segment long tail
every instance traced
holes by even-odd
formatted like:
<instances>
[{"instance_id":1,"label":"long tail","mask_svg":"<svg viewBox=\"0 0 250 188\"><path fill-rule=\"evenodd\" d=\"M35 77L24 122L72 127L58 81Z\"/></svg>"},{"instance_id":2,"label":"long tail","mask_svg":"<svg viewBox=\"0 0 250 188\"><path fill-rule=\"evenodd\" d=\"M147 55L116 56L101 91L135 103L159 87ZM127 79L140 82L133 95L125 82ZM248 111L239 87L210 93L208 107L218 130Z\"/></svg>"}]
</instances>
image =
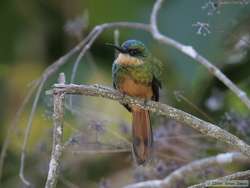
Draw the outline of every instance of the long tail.
<instances>
[{"instance_id":1,"label":"long tail","mask_svg":"<svg viewBox=\"0 0 250 188\"><path fill-rule=\"evenodd\" d=\"M132 122L133 142L133 150L136 160L139 165L144 164L149 158L152 149L153 139L151 126L150 119L149 111L134 107L132 110L133 121Z\"/></svg>"}]
</instances>

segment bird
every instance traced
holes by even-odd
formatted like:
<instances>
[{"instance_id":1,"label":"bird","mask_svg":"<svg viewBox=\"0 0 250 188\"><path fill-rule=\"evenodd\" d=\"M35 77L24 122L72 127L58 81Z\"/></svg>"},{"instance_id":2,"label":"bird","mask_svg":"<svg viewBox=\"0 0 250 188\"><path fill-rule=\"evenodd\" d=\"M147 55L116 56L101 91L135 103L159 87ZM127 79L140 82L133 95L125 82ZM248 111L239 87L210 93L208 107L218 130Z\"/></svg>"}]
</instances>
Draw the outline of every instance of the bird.
<instances>
[{"instance_id":1,"label":"bird","mask_svg":"<svg viewBox=\"0 0 250 188\"><path fill-rule=\"evenodd\" d=\"M162 71L162 62L155 58L150 52L143 42L133 39L129 39L124 42L121 46L112 44L106 44L114 48L118 51L117 56L113 63L112 68L112 75L113 87L122 93L130 96L137 97L147 100L159 101L159 91L162 87L161 83ZM132 149L134 158L138 165L145 165L151 158L152 151L153 147L153 136L150 118L150 114L148 110L143 109L135 105L123 104L128 111L132 113Z\"/></svg>"}]
</instances>

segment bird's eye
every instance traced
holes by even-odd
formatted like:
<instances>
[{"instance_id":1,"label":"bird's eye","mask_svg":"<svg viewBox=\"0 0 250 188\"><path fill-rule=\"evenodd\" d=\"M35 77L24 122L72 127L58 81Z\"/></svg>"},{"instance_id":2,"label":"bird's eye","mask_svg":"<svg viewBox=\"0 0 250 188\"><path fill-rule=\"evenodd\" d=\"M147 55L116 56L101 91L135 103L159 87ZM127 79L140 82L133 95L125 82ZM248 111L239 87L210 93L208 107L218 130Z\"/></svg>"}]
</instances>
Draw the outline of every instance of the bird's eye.
<instances>
[{"instance_id":1,"label":"bird's eye","mask_svg":"<svg viewBox=\"0 0 250 188\"><path fill-rule=\"evenodd\" d=\"M136 49L131 49L130 48L129 53L131 56L135 56L135 55L139 54L139 51Z\"/></svg>"}]
</instances>

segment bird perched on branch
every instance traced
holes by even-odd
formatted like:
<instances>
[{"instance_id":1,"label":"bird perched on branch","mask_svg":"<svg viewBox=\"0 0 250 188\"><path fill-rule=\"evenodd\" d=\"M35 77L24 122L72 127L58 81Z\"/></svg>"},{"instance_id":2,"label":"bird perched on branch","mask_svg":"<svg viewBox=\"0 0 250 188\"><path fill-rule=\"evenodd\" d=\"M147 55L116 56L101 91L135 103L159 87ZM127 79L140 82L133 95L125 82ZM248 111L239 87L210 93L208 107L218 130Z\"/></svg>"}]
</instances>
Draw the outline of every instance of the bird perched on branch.
<instances>
[{"instance_id":1,"label":"bird perched on branch","mask_svg":"<svg viewBox=\"0 0 250 188\"><path fill-rule=\"evenodd\" d=\"M113 84L114 88L125 94L132 96L143 98L146 100L150 100L159 101L159 90L161 86L162 63L153 56L142 42L137 40L127 40L120 46L109 44L107 45L114 47L119 53L113 64L112 71ZM137 163L141 165L148 161L150 157L150 153L152 152L153 141L153 137L149 111L142 109L137 106L133 105L123 104L132 114L132 132L133 152Z\"/></svg>"}]
</instances>

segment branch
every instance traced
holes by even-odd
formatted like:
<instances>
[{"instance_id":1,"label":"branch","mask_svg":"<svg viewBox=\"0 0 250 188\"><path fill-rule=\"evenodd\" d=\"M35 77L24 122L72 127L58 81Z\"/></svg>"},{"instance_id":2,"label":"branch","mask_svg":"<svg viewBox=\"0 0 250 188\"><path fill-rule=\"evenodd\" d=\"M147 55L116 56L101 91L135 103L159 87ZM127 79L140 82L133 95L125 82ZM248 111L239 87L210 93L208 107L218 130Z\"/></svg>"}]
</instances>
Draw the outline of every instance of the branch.
<instances>
[{"instance_id":1,"label":"branch","mask_svg":"<svg viewBox=\"0 0 250 188\"><path fill-rule=\"evenodd\" d=\"M75 78L77 69L81 60L85 54L87 50L91 47L92 44L103 31L107 29L116 28L123 28L121 27L130 28L139 29L147 31L151 30L150 29L148 25L140 23L126 22L114 22L112 23L107 23L96 26L96 27L90 32L94 34L90 37L88 47L83 49L82 50L78 56L76 61L74 64L73 71L72 69L71 79L70 83L74 83Z\"/></svg>"},{"instance_id":2,"label":"branch","mask_svg":"<svg viewBox=\"0 0 250 188\"><path fill-rule=\"evenodd\" d=\"M115 30L114 31L114 35L113 33L114 37L114 44L118 46L120 45L120 40L119 42L120 37L120 33L118 29L117 29ZM116 50L114 50L114 56L117 57L119 52Z\"/></svg>"},{"instance_id":3,"label":"branch","mask_svg":"<svg viewBox=\"0 0 250 188\"><path fill-rule=\"evenodd\" d=\"M150 20L151 31L152 33L156 33L160 32L158 30L157 21L157 17L160 9L164 0L156 0L155 4L154 5L151 13Z\"/></svg>"},{"instance_id":4,"label":"branch","mask_svg":"<svg viewBox=\"0 0 250 188\"><path fill-rule=\"evenodd\" d=\"M163 185L166 186L173 187L177 181L183 179L190 174L191 174L196 171L202 170L208 167L229 164L233 162L241 161L245 160L246 162L247 158L243 156L239 153L223 153L215 156L206 158L192 162L178 169L173 172L163 180Z\"/></svg>"},{"instance_id":5,"label":"branch","mask_svg":"<svg viewBox=\"0 0 250 188\"><path fill-rule=\"evenodd\" d=\"M199 184L188 187L189 188L203 188L208 186L209 185L215 185L217 183L219 185L222 183L220 182L225 182L231 180L242 180L244 179L249 180L250 178L250 170L248 170L246 171L237 172L235 173L230 175L215 179L206 181L206 182ZM247 185L248 186L249 181L246 182L248 182Z\"/></svg>"},{"instance_id":6,"label":"branch","mask_svg":"<svg viewBox=\"0 0 250 188\"><path fill-rule=\"evenodd\" d=\"M26 186L30 186L31 185L29 181L25 178L24 171L25 164L26 150L27 145L30 133L32 126L34 115L36 111L37 104L41 94L43 86L50 76L54 74L60 67L66 63L69 58L77 52L78 52L82 49L81 53L80 53L79 57L82 57L91 46L95 40L105 29L123 27L131 28L140 29L148 31L149 27L145 24L138 23L120 22L115 22L117 23L112 23L99 25L95 27L83 41L82 41L74 48L66 54L60 58L54 63L47 68L44 72L41 77L38 81L39 87L36 93L36 96L33 102L32 107L27 126L25 132L24 141L22 147L21 160L20 170L19 175L22 181ZM80 60L82 58L79 58L79 62ZM6 150L7 148L8 147L4 148ZM31 96L33 93L32 91Z\"/></svg>"},{"instance_id":7,"label":"branch","mask_svg":"<svg viewBox=\"0 0 250 188\"><path fill-rule=\"evenodd\" d=\"M53 143L51 155L51 159L49 165L49 169L46 183L45 188L55 188L57 183L57 181L59 174L60 161L62 156L63 148L63 127L64 107L64 92L62 92L54 91L53 96L54 94L54 107L53 122L54 126L53 137ZM64 78L64 74L60 74L59 81L59 83L63 84L65 80Z\"/></svg>"},{"instance_id":8,"label":"branch","mask_svg":"<svg viewBox=\"0 0 250 188\"><path fill-rule=\"evenodd\" d=\"M44 85L48 78L56 72L60 67L66 63L69 58L77 52L88 43L89 38L91 38L92 34L90 33L86 39L79 43L76 47L71 50L66 54L60 58L47 68L37 82L39 86L39 87L36 93L36 96L33 102L32 107L27 126L25 130L25 134L23 144L22 146L21 159L20 158L21 163L19 173L20 178L22 181L26 186L30 186L32 184L25 178L24 171L25 164L26 150L28 141L33 122L34 116L39 99ZM30 93L30 95L32 95L35 90ZM6 140L9 140L9 137L7 137ZM5 151L7 148L6 146Z\"/></svg>"},{"instance_id":9,"label":"branch","mask_svg":"<svg viewBox=\"0 0 250 188\"><path fill-rule=\"evenodd\" d=\"M223 83L232 91L236 94L241 101L250 109L250 101L245 92L240 89L230 80L216 67L214 65L201 55L191 46L184 45L168 37L163 35L158 31L157 24L157 16L162 4L164 0L157 0L153 7L150 20L150 24L137 23L127 22L123 22L105 23L97 26L90 32L86 38L70 51L59 59L46 69L39 80L39 88L37 91L36 96L33 102L32 108L28 123L27 128L25 132L25 138L23 144L22 150L21 161L20 176L24 183L29 184L25 179L23 174L25 158L25 154L27 143L32 125L33 120L39 98L44 84L50 76L54 74L61 66L65 64L70 57L77 52L81 51L78 60L79 62L84 55L86 51L90 48L92 44L103 31L107 29L128 28L143 30L152 34L152 37L156 40L164 44L169 45L177 49L183 53L189 56L198 62L202 65L211 73L215 76ZM2 148L2 153L5 153L7 147ZM76 70L79 63L76 62ZM32 91L31 95L34 93ZM7 141L9 138L7 136ZM71 79L74 80L74 78Z\"/></svg>"},{"instance_id":10,"label":"branch","mask_svg":"<svg viewBox=\"0 0 250 188\"><path fill-rule=\"evenodd\" d=\"M25 178L24 174L24 170L25 160L26 150L30 133L30 132L32 125L33 118L35 114L35 113L39 98L40 98L40 94L42 90L43 86L44 85L46 80L44 79L43 78L39 86L33 103L30 115L28 121L27 127L25 133L24 139L22 147L21 158L21 162L20 167L19 176L22 181L26 186L30 186L32 184Z\"/></svg>"},{"instance_id":11,"label":"branch","mask_svg":"<svg viewBox=\"0 0 250 188\"><path fill-rule=\"evenodd\" d=\"M124 104L132 104L144 109L151 110L149 111L155 112L168 118L173 119L180 122L185 124L195 129L204 135L214 138L222 142L226 143L242 152L242 153L250 158L250 146L248 145L237 137L215 125L211 123L202 120L192 115L172 107L168 105L153 101L147 101L138 98L132 97L122 94L116 90L104 86L96 85L79 85L71 84L67 85L63 84L55 84L55 89L59 92L63 92L66 94L74 94L90 96L97 96L118 101Z\"/></svg>"},{"instance_id":12,"label":"branch","mask_svg":"<svg viewBox=\"0 0 250 188\"><path fill-rule=\"evenodd\" d=\"M158 31L157 22L157 16L162 4L164 0L156 0L156 2L152 10L150 24L151 22L150 28L151 28L150 32L155 40L159 41L161 43L172 46L173 47L190 57L195 60L203 66L212 74L216 77L226 86L240 99L242 103L244 103L250 110L250 100L245 92L239 88L225 75L215 66L208 60L196 51L192 46L181 44L181 43L170 38L162 34Z\"/></svg>"},{"instance_id":13,"label":"branch","mask_svg":"<svg viewBox=\"0 0 250 188\"><path fill-rule=\"evenodd\" d=\"M181 180L183 180L188 176L194 172L203 170L208 167L213 166L220 166L234 162L243 161L247 161L247 158L243 156L239 153L223 153L215 156L210 157L199 160L197 160L181 167L176 170L166 177L165 179L161 180L151 180L134 184L126 186L125 188L152 188L150 187L158 188L162 187L167 188L171 188L176 187L176 183Z\"/></svg>"}]
</instances>

